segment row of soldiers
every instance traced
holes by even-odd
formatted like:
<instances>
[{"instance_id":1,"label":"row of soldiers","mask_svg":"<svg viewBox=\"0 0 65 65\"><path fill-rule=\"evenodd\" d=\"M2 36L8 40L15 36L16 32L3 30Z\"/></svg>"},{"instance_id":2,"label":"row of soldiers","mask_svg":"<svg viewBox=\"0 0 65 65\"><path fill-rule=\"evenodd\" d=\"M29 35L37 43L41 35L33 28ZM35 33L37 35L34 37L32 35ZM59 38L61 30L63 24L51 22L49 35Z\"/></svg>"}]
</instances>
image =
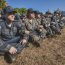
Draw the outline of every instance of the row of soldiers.
<instances>
[{"instance_id":1,"label":"row of soldiers","mask_svg":"<svg viewBox=\"0 0 65 65\"><path fill-rule=\"evenodd\" d=\"M29 9L28 8L27 15L23 14L21 15L19 20L21 21L21 23L23 23L25 28L26 28L27 32L26 32L31 37L29 40L32 38L35 40L35 42L41 44L39 43L40 42L40 39L44 39L48 37L54 37L56 34L60 35L61 34L61 29L63 29L64 25L65 25L65 19L64 16L61 14L61 11L58 10L54 12L54 14L51 13L49 10L45 14L41 13L42 12L36 11L31 8ZM38 42L39 41L39 42Z\"/></svg>"},{"instance_id":2,"label":"row of soldiers","mask_svg":"<svg viewBox=\"0 0 65 65\"><path fill-rule=\"evenodd\" d=\"M29 41L30 42L35 46L38 47L40 47L41 41L45 39L46 38L50 37L54 37L57 33L59 35L61 34L61 30L64 28L65 24L65 18L61 13L61 12L57 10L58 11L53 12L55 13L53 14L49 11L48 11L44 14L41 12L34 10L31 8L27 10L27 14L26 15L24 14L20 15L16 14L16 10L15 12L14 9L10 6L5 7L1 12L0 19L0 53L3 54L4 54L4 56L7 62L11 62L15 60L15 55L19 53L26 47L27 47ZM8 60L7 58L8 56Z\"/></svg>"}]
</instances>

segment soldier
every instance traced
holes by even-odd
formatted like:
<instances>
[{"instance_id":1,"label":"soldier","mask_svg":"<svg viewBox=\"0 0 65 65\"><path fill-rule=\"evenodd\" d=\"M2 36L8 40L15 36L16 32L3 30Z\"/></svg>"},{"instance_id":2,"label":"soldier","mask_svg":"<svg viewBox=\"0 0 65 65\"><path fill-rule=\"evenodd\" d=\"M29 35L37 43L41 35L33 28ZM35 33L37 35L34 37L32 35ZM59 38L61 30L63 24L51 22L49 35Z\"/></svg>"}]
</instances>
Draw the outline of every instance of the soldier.
<instances>
[{"instance_id":1,"label":"soldier","mask_svg":"<svg viewBox=\"0 0 65 65\"><path fill-rule=\"evenodd\" d=\"M55 34L61 34L60 23L59 24L60 18L59 14L58 16L58 11L55 11L51 21L53 21L51 23L51 27L52 29Z\"/></svg>"},{"instance_id":2,"label":"soldier","mask_svg":"<svg viewBox=\"0 0 65 65\"><path fill-rule=\"evenodd\" d=\"M20 17L22 20L23 21L27 18L26 15L27 14L22 14Z\"/></svg>"},{"instance_id":3,"label":"soldier","mask_svg":"<svg viewBox=\"0 0 65 65\"><path fill-rule=\"evenodd\" d=\"M48 15L51 13L47 12L46 13L43 17L41 23L42 21L42 24L46 30L47 32L47 37L50 37L48 36L52 37L53 35L53 34L52 30L50 26L51 22L51 17Z\"/></svg>"},{"instance_id":4,"label":"soldier","mask_svg":"<svg viewBox=\"0 0 65 65\"><path fill-rule=\"evenodd\" d=\"M37 11L35 11L35 17L38 24L38 31L37 29L38 34L42 39L46 38L46 34L47 32L44 28L41 22L42 18L41 17L41 12Z\"/></svg>"},{"instance_id":5,"label":"soldier","mask_svg":"<svg viewBox=\"0 0 65 65\"><path fill-rule=\"evenodd\" d=\"M29 30L29 42L31 42L37 47L39 47L40 46L39 41L40 39L36 30L37 30L38 26L37 28L38 23L36 22L35 15L33 9L29 8L31 9L28 9L27 14L27 19L25 19L25 25L28 32Z\"/></svg>"},{"instance_id":6,"label":"soldier","mask_svg":"<svg viewBox=\"0 0 65 65\"><path fill-rule=\"evenodd\" d=\"M26 14L23 14L20 16L21 22L22 23L25 25L25 22L27 18Z\"/></svg>"},{"instance_id":7,"label":"soldier","mask_svg":"<svg viewBox=\"0 0 65 65\"><path fill-rule=\"evenodd\" d=\"M6 61L11 62L15 60L14 55L16 55L16 54L21 52L25 47L27 42L27 36L24 31L25 31L24 27L19 23L21 22L14 22L14 18L15 18L14 14L15 12L13 8L9 6L7 7L6 7L4 12L6 17L4 21L0 22L0 52L4 53L4 54L8 56L5 56L5 58L8 57L8 59L6 59Z\"/></svg>"},{"instance_id":8,"label":"soldier","mask_svg":"<svg viewBox=\"0 0 65 65\"><path fill-rule=\"evenodd\" d=\"M61 21L62 15L61 17L61 12L58 8L54 13L55 18L56 16L56 21L57 21L61 29L64 27L64 24L62 20Z\"/></svg>"},{"instance_id":9,"label":"soldier","mask_svg":"<svg viewBox=\"0 0 65 65\"><path fill-rule=\"evenodd\" d=\"M35 17L39 25L41 25L41 13L38 11L34 11L35 15Z\"/></svg>"},{"instance_id":10,"label":"soldier","mask_svg":"<svg viewBox=\"0 0 65 65\"><path fill-rule=\"evenodd\" d=\"M16 21L20 21L21 19L20 20L20 15L16 13L15 15L15 19Z\"/></svg>"},{"instance_id":11,"label":"soldier","mask_svg":"<svg viewBox=\"0 0 65 65\"><path fill-rule=\"evenodd\" d=\"M61 34L61 30L57 21L56 21L54 16L53 15L51 22L51 28L54 34Z\"/></svg>"},{"instance_id":12,"label":"soldier","mask_svg":"<svg viewBox=\"0 0 65 65\"><path fill-rule=\"evenodd\" d=\"M61 20L64 24L65 27L65 14L62 14Z\"/></svg>"}]
</instances>

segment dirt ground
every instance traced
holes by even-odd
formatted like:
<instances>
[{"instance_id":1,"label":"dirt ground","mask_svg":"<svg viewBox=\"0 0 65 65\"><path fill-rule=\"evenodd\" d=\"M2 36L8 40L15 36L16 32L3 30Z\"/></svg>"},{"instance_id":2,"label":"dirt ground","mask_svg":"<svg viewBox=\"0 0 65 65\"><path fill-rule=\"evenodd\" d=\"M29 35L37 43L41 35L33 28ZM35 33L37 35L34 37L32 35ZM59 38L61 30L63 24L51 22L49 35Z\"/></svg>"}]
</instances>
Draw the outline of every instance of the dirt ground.
<instances>
[{"instance_id":1,"label":"dirt ground","mask_svg":"<svg viewBox=\"0 0 65 65\"><path fill-rule=\"evenodd\" d=\"M57 36L53 38L49 38L42 41L44 42L40 43L41 47L39 48L34 47L32 44L29 44L29 47L25 48L21 53L21 54L18 55L16 61L14 63L10 64L6 63L4 60L3 56L0 57L0 65L65 65L65 28L64 30L63 28L62 33L61 35L57 35Z\"/></svg>"}]
</instances>

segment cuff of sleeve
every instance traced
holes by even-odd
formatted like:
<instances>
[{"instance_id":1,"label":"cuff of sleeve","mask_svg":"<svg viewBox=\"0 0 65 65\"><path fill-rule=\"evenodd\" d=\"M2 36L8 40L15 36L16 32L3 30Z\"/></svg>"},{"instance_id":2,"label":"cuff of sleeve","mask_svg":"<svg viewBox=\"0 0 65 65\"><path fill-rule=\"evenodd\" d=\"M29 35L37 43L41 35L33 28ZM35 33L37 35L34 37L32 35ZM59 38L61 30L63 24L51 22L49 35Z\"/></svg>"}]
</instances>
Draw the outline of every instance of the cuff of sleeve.
<instances>
[{"instance_id":1,"label":"cuff of sleeve","mask_svg":"<svg viewBox=\"0 0 65 65\"><path fill-rule=\"evenodd\" d=\"M25 34L23 38L24 39L28 40L29 39L29 35Z\"/></svg>"},{"instance_id":2,"label":"cuff of sleeve","mask_svg":"<svg viewBox=\"0 0 65 65\"><path fill-rule=\"evenodd\" d=\"M7 51L9 51L11 47L12 46L8 44L6 48Z\"/></svg>"}]
</instances>

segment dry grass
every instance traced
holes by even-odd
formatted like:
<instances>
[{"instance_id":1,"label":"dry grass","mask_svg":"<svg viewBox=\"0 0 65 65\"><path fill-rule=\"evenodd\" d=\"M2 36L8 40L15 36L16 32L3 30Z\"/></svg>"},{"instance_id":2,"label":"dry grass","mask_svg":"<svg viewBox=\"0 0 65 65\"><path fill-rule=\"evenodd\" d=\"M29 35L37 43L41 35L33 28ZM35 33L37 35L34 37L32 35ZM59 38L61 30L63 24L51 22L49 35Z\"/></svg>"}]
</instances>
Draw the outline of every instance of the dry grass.
<instances>
[{"instance_id":1,"label":"dry grass","mask_svg":"<svg viewBox=\"0 0 65 65\"><path fill-rule=\"evenodd\" d=\"M29 44L29 47L23 50L21 54L19 55L18 56L15 62L11 64L10 65L65 65L65 28L64 30L63 28L62 33L61 35L57 35L56 37L43 40L43 43L41 43L41 47L40 48L36 48L31 44ZM8 64L4 61L3 57L0 57L0 65L8 65L10 64Z\"/></svg>"}]
</instances>

